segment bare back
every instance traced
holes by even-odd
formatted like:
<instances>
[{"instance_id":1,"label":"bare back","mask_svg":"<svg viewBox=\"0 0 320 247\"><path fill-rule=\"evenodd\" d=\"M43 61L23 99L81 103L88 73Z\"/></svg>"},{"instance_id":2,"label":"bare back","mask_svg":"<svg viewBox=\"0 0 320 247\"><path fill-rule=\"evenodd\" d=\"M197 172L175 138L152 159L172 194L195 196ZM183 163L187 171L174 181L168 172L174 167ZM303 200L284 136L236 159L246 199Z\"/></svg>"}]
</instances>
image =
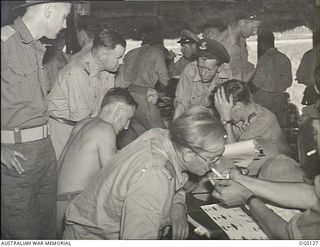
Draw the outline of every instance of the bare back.
<instances>
[{"instance_id":1,"label":"bare back","mask_svg":"<svg viewBox=\"0 0 320 247\"><path fill-rule=\"evenodd\" d=\"M104 121L97 117L92 119L85 119L81 121L75 126L59 160L58 187L58 195L64 193L69 192L82 191L90 183L103 167L107 165L116 151L116 136L113 127L110 123Z\"/></svg>"}]
</instances>

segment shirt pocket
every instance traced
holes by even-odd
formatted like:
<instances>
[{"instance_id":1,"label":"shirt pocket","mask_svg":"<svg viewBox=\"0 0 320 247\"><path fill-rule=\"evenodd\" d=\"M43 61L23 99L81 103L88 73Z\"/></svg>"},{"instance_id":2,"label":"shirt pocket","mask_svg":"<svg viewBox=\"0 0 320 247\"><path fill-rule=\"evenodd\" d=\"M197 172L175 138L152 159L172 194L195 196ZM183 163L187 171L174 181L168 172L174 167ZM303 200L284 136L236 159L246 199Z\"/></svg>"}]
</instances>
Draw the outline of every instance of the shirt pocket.
<instances>
[{"instance_id":1,"label":"shirt pocket","mask_svg":"<svg viewBox=\"0 0 320 247\"><path fill-rule=\"evenodd\" d=\"M19 62L15 62L10 64L8 64L8 68L4 74L5 78L11 85L10 85L15 91L17 95L15 96L20 97L20 100L25 101L33 101L37 94L36 93L36 88L38 87L40 91L40 84L38 81L37 74L37 70L30 62L24 61L20 62L19 60Z\"/></svg>"}]
</instances>

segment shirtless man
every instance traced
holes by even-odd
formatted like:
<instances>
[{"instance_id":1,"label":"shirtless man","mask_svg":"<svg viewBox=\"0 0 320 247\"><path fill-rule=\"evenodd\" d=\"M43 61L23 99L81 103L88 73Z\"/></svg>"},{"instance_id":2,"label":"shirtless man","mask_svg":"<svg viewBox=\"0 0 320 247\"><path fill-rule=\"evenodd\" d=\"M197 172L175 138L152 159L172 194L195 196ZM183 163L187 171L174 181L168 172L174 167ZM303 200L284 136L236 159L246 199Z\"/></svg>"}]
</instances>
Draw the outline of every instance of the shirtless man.
<instances>
[{"instance_id":1,"label":"shirtless man","mask_svg":"<svg viewBox=\"0 0 320 247\"><path fill-rule=\"evenodd\" d=\"M108 165L111 159L116 152L116 137L122 129L127 129L137 106L136 102L127 90L119 88L114 88L109 90L102 101L100 113L95 118L87 118L79 122L75 127L65 147L59 160L58 186L57 211L57 233L60 238L63 231L63 223L65 211L70 202L91 182L101 169Z\"/></svg>"}]
</instances>

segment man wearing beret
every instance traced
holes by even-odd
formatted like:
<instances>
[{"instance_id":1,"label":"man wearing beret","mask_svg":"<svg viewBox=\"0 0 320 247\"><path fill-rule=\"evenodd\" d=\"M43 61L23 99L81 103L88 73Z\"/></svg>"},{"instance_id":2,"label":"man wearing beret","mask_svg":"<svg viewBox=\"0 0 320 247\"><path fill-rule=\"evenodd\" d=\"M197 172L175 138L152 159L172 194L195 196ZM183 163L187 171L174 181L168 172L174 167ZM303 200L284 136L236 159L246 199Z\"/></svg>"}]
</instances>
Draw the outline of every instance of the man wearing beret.
<instances>
[{"instance_id":1,"label":"man wearing beret","mask_svg":"<svg viewBox=\"0 0 320 247\"><path fill-rule=\"evenodd\" d=\"M170 77L180 77L181 74L184 69L188 63L192 61L196 58L195 54L197 53L198 49L197 44L200 40L200 38L199 37L188 30L184 29L181 33L181 37L178 43L180 43L181 47L181 51L183 56L175 63L169 65L169 71Z\"/></svg>"},{"instance_id":2,"label":"man wearing beret","mask_svg":"<svg viewBox=\"0 0 320 247\"><path fill-rule=\"evenodd\" d=\"M1 28L1 147L1 239L51 239L55 238L56 212L56 191L57 169L56 159L50 136L50 129L48 123L47 92L47 83L42 64L45 48L38 39L44 37L55 39L60 31L66 27L66 19L71 9L71 4L67 2L35 1L28 1L17 7L27 7L24 16L16 19L13 24Z\"/></svg>"},{"instance_id":3,"label":"man wearing beret","mask_svg":"<svg viewBox=\"0 0 320 247\"><path fill-rule=\"evenodd\" d=\"M230 61L230 57L224 46L220 43L212 39L204 38L198 42L198 47L199 51L197 53L198 59L189 63L185 68L178 83L176 91L174 119L181 115L186 110L196 105L200 105L208 107L210 105L208 97L209 97L210 93L215 87L223 82L218 76L221 65Z\"/></svg>"}]
</instances>

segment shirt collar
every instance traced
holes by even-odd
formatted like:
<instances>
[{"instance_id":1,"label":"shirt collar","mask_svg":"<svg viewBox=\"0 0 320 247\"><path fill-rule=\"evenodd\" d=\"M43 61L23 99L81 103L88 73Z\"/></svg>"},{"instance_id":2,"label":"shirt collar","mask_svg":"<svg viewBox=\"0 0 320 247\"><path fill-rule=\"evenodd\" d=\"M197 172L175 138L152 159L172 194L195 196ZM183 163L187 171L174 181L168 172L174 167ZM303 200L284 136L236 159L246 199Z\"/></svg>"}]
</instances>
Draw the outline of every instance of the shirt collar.
<instances>
[{"instance_id":1,"label":"shirt collar","mask_svg":"<svg viewBox=\"0 0 320 247\"><path fill-rule=\"evenodd\" d=\"M94 77L99 76L97 75L101 72L99 71L98 71L93 60L92 53L90 49L88 52L83 55L83 61L82 61L86 69L90 74L90 75Z\"/></svg>"},{"instance_id":2,"label":"shirt collar","mask_svg":"<svg viewBox=\"0 0 320 247\"><path fill-rule=\"evenodd\" d=\"M31 34L27 27L23 21L21 17L18 17L14 22L14 24L16 28L17 31L21 37L23 42L27 44L32 42L34 39Z\"/></svg>"}]
</instances>

